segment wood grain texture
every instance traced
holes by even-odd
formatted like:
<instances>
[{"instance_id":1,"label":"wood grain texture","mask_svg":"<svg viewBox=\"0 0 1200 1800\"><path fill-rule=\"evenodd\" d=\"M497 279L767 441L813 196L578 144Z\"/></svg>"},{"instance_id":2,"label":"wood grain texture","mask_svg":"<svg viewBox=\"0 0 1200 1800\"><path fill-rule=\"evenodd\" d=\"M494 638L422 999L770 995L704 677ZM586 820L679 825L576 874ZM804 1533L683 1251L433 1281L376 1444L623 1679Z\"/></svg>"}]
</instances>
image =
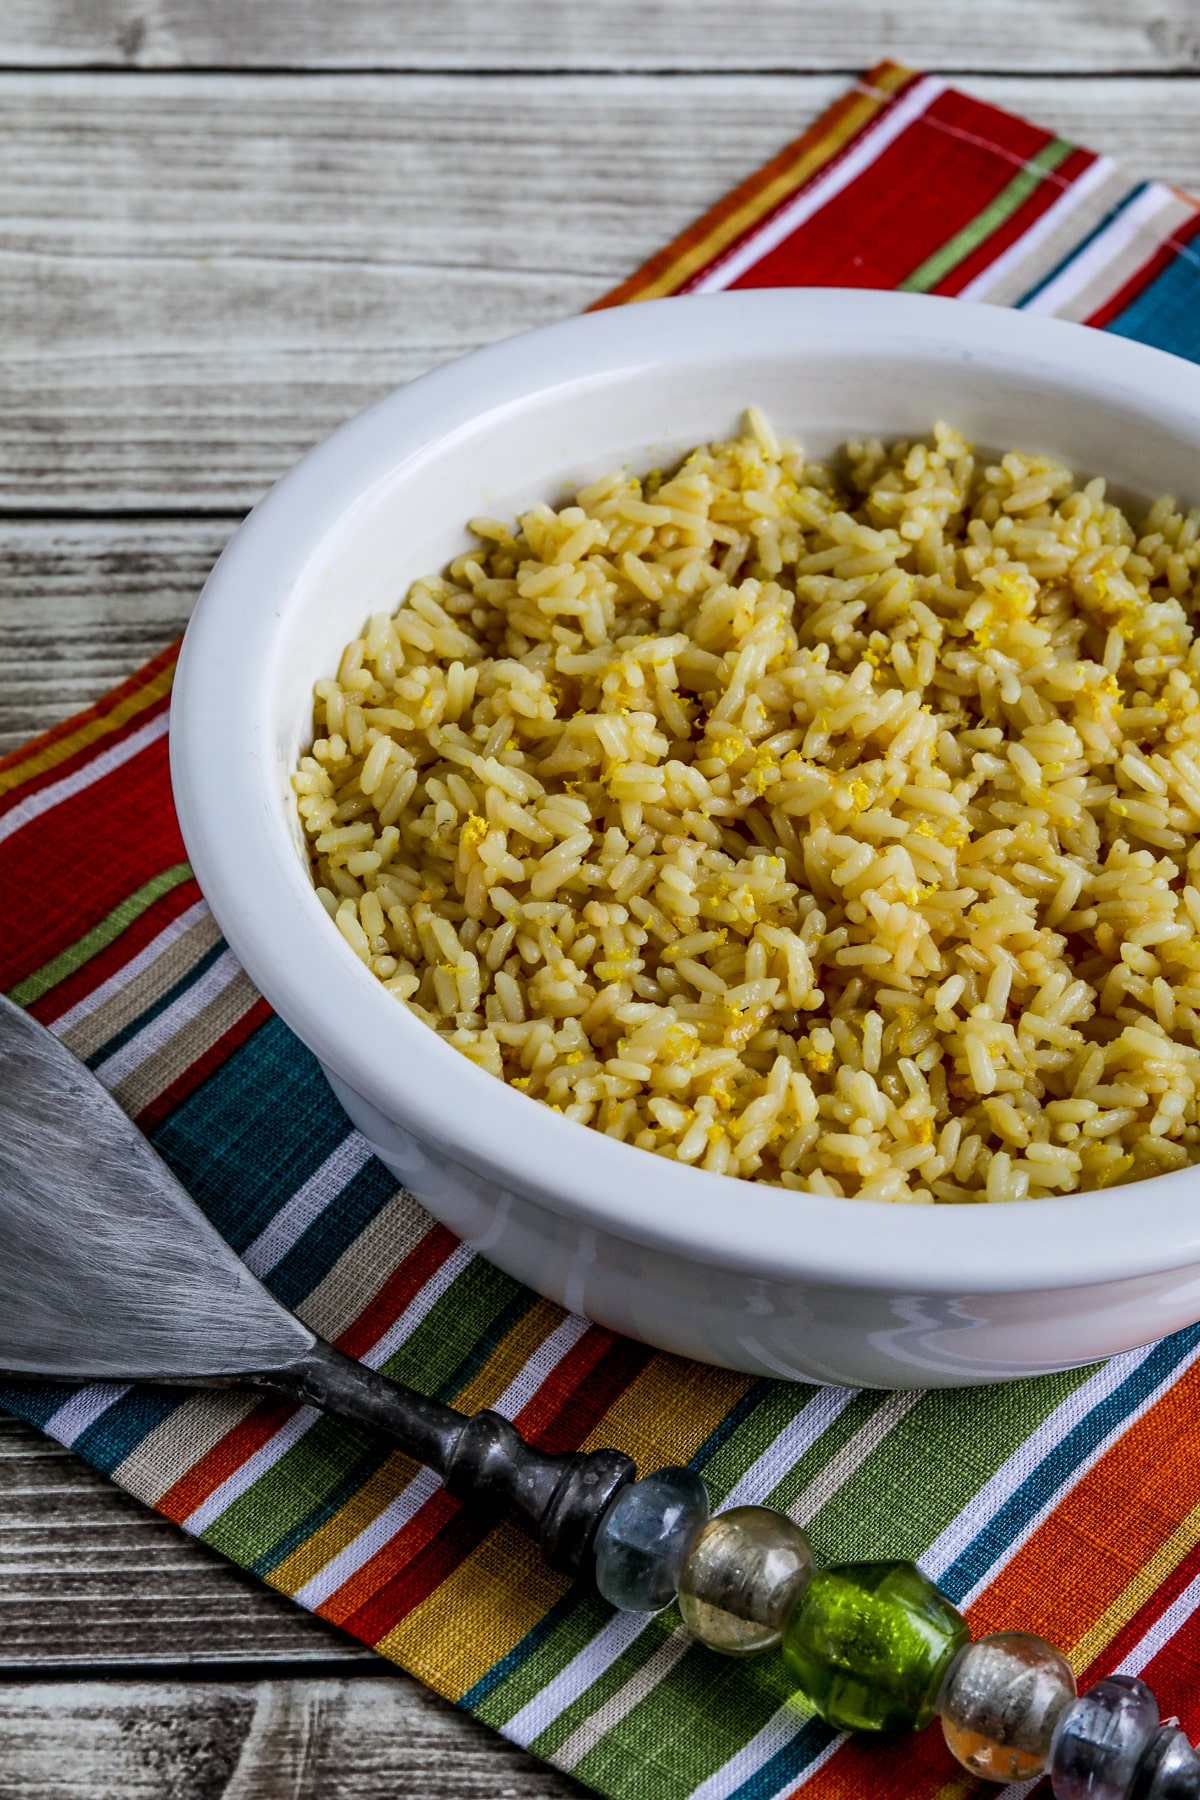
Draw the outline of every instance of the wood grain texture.
<instances>
[{"instance_id":1,"label":"wood grain texture","mask_svg":"<svg viewBox=\"0 0 1200 1800\"><path fill-rule=\"evenodd\" d=\"M36 1671L90 1667L98 1672L180 1664L258 1665L272 1661L373 1670L382 1666L372 1652L231 1565L116 1488L73 1455L22 1424L0 1414L0 1698L13 1678ZM3 1785L3 1755L0 1751L0 1800L9 1800Z\"/></svg>"},{"instance_id":2,"label":"wood grain texture","mask_svg":"<svg viewBox=\"0 0 1200 1800\"><path fill-rule=\"evenodd\" d=\"M966 0L910 0L901 8L882 0L843 0L837 5L796 4L796 0L691 0L613 0L571 7L558 0L423 0L275 0L270 6L235 0L6 0L0 12L0 61L31 66L456 69L854 69L865 60L891 56L935 68L1086 71L1200 68L1200 34L1191 0L1006 0L1003 5Z\"/></svg>"},{"instance_id":3,"label":"wood grain texture","mask_svg":"<svg viewBox=\"0 0 1200 1800\"><path fill-rule=\"evenodd\" d=\"M137 519L72 522L0 520L0 755L94 701L181 633L206 577L237 521L232 518L192 521Z\"/></svg>"},{"instance_id":4,"label":"wood grain texture","mask_svg":"<svg viewBox=\"0 0 1200 1800\"><path fill-rule=\"evenodd\" d=\"M799 130L845 85L840 77L679 78L217 77L94 76L0 77L0 290L4 311L0 372L7 403L0 426L0 508L244 509L302 450L374 396L467 348L583 308ZM1059 82L989 77L970 81L972 90L1117 154L1134 169L1200 188L1199 79Z\"/></svg>"},{"instance_id":5,"label":"wood grain texture","mask_svg":"<svg viewBox=\"0 0 1200 1800\"><path fill-rule=\"evenodd\" d=\"M586 1793L577 1783L522 1753L404 1677L370 1682L335 1680L233 1682L81 1683L0 1688L0 1797L4 1800L214 1800L447 1800L575 1800Z\"/></svg>"}]
</instances>

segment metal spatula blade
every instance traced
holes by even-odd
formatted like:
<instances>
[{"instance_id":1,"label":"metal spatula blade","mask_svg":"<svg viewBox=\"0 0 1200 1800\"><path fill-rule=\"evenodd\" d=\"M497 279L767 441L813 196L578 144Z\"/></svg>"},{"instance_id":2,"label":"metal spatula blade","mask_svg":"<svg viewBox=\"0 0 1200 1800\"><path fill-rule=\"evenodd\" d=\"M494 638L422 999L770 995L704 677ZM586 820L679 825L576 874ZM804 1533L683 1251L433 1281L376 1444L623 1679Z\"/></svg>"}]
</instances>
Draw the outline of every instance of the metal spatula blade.
<instances>
[{"instance_id":1,"label":"metal spatula blade","mask_svg":"<svg viewBox=\"0 0 1200 1800\"><path fill-rule=\"evenodd\" d=\"M89 1070L31 1017L0 995L0 1377L150 1381L192 1386L247 1384L268 1387L391 1436L410 1454L434 1468L454 1495L487 1497L510 1506L536 1533L551 1564L574 1574L584 1568L597 1524L613 1495L637 1473L630 1459L612 1450L552 1456L527 1446L508 1420L488 1411L469 1418L353 1361L310 1331L257 1281Z\"/></svg>"},{"instance_id":2,"label":"metal spatula blade","mask_svg":"<svg viewBox=\"0 0 1200 1800\"><path fill-rule=\"evenodd\" d=\"M0 997L0 1370L15 1374L161 1379L227 1377L288 1364L313 1349L314 1335L274 1301L210 1224L102 1086L57 1040L17 1007Z\"/></svg>"}]
</instances>

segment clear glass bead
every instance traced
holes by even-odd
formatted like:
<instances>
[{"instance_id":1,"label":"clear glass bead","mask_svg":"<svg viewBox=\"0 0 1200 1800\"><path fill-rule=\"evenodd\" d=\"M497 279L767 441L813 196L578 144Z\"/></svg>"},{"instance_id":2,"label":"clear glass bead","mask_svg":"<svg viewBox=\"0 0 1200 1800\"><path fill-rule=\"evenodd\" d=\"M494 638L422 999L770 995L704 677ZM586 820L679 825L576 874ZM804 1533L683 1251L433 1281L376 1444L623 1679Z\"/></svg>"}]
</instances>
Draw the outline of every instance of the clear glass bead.
<instances>
[{"instance_id":1,"label":"clear glass bead","mask_svg":"<svg viewBox=\"0 0 1200 1800\"><path fill-rule=\"evenodd\" d=\"M936 1588L911 1562L849 1564L816 1573L786 1624L783 1647L786 1664L799 1689L826 1721L843 1729L879 1731L901 1726L920 1728L932 1719L947 1670L970 1636L964 1619Z\"/></svg>"},{"instance_id":2,"label":"clear glass bead","mask_svg":"<svg viewBox=\"0 0 1200 1800\"><path fill-rule=\"evenodd\" d=\"M1181 1730L1171 1727L1162 1727L1138 1767L1135 1778L1138 1800L1200 1800L1200 1755Z\"/></svg>"},{"instance_id":3,"label":"clear glass bead","mask_svg":"<svg viewBox=\"0 0 1200 1800\"><path fill-rule=\"evenodd\" d=\"M595 1581L602 1596L621 1610L657 1612L674 1600L680 1571L690 1546L710 1516L708 1495L703 1479L686 1467L665 1467L622 1489L604 1516L595 1539Z\"/></svg>"},{"instance_id":4,"label":"clear glass bead","mask_svg":"<svg viewBox=\"0 0 1200 1800\"><path fill-rule=\"evenodd\" d=\"M1158 1704L1148 1687L1134 1677L1112 1676L1101 1681L1076 1700L1060 1719L1051 1750L1050 1777L1055 1800L1126 1800L1136 1769L1159 1731Z\"/></svg>"},{"instance_id":5,"label":"clear glass bead","mask_svg":"<svg viewBox=\"0 0 1200 1800\"><path fill-rule=\"evenodd\" d=\"M738 1506L714 1517L695 1540L679 1576L679 1608L685 1624L707 1647L731 1656L751 1656L773 1648L780 1642L786 1620L813 1573L813 1560L804 1532L784 1514L759 1506Z\"/></svg>"},{"instance_id":6,"label":"clear glass bead","mask_svg":"<svg viewBox=\"0 0 1200 1800\"><path fill-rule=\"evenodd\" d=\"M993 1633L967 1646L952 1665L938 1701L946 1743L959 1762L973 1774L992 1781L1021 1782L1041 1775L1047 1766L1055 1726L1077 1692L1073 1671L1061 1653L1041 1638L1022 1632Z\"/></svg>"}]
</instances>

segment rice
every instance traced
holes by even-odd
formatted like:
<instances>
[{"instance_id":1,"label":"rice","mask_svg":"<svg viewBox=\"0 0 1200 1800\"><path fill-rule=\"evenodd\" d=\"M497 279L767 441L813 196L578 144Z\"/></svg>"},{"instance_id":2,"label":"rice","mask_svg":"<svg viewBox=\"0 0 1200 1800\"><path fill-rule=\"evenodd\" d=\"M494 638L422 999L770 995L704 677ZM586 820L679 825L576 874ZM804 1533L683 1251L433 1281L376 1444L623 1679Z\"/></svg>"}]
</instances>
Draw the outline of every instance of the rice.
<instances>
[{"instance_id":1,"label":"rice","mask_svg":"<svg viewBox=\"0 0 1200 1800\"><path fill-rule=\"evenodd\" d=\"M475 548L412 587L396 614L377 613L315 692L315 741L293 777L320 899L350 946L392 994L471 1061L584 1126L706 1170L839 1196L903 1202L1004 1201L1107 1187L1200 1160L1200 642L1194 636L1200 516L1162 498L1138 527L1104 492L1045 456L1014 451L983 467L950 426L911 444L851 443L830 462L813 461L752 410L740 437L694 449L671 474L608 473L558 508L535 504L516 523L474 519Z\"/></svg>"}]
</instances>

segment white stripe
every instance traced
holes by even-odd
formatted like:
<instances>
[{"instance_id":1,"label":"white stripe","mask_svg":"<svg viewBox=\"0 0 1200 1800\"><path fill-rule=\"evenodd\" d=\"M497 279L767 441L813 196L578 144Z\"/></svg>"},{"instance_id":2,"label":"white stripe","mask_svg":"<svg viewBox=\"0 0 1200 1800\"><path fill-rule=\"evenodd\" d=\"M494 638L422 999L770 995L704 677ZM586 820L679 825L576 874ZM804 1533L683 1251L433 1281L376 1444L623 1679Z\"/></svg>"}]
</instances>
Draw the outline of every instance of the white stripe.
<instances>
[{"instance_id":1,"label":"white stripe","mask_svg":"<svg viewBox=\"0 0 1200 1800\"><path fill-rule=\"evenodd\" d=\"M695 1641L685 1627L679 1626L651 1655L644 1664L623 1685L575 1729L555 1753L555 1765L567 1771L573 1770L604 1736L632 1712L669 1674L693 1645Z\"/></svg>"},{"instance_id":2,"label":"white stripe","mask_svg":"<svg viewBox=\"0 0 1200 1800\"><path fill-rule=\"evenodd\" d=\"M62 1037L80 1022L117 994L160 957L184 934L208 915L207 904L202 900L195 903L170 923L134 957L97 988L83 998L73 1007L54 1021L50 1028L56 1036Z\"/></svg>"},{"instance_id":3,"label":"white stripe","mask_svg":"<svg viewBox=\"0 0 1200 1800\"><path fill-rule=\"evenodd\" d=\"M0 843L31 821L95 783L138 754L149 744L168 732L169 714L165 710L119 743L94 758L70 775L29 795L0 818Z\"/></svg>"},{"instance_id":4,"label":"white stripe","mask_svg":"<svg viewBox=\"0 0 1200 1800\"><path fill-rule=\"evenodd\" d=\"M130 1390L130 1384L92 1383L78 1391L59 1407L42 1428L44 1432L66 1447L71 1448L79 1437Z\"/></svg>"},{"instance_id":5,"label":"white stripe","mask_svg":"<svg viewBox=\"0 0 1200 1800\"><path fill-rule=\"evenodd\" d=\"M1113 1357L1064 1399L1014 1451L919 1558L924 1572L936 1582L1052 1451L1068 1437L1083 1419L1125 1381L1151 1352L1152 1346Z\"/></svg>"},{"instance_id":6,"label":"white stripe","mask_svg":"<svg viewBox=\"0 0 1200 1800\"><path fill-rule=\"evenodd\" d=\"M352 1132L334 1150L308 1180L274 1216L260 1234L242 1253L242 1259L257 1277L262 1278L278 1265L312 1224L343 1191L370 1159L372 1150L358 1132Z\"/></svg>"},{"instance_id":7,"label":"white stripe","mask_svg":"<svg viewBox=\"0 0 1200 1800\"><path fill-rule=\"evenodd\" d=\"M1114 261L1145 225L1167 206L1178 203L1178 196L1161 184L1152 183L1128 205L1052 280L1028 301L1021 303L1021 310L1036 314L1053 314L1065 307Z\"/></svg>"},{"instance_id":8,"label":"white stripe","mask_svg":"<svg viewBox=\"0 0 1200 1800\"><path fill-rule=\"evenodd\" d=\"M385 1546L442 1489L440 1479L430 1468L422 1467L397 1498L379 1513L363 1531L292 1596L298 1603L311 1610L320 1605Z\"/></svg>"},{"instance_id":9,"label":"white stripe","mask_svg":"<svg viewBox=\"0 0 1200 1800\"><path fill-rule=\"evenodd\" d=\"M1089 1454L1073 1467L1035 1515L992 1561L987 1571L957 1602L964 1611L1000 1573L1074 1487L1129 1430L1143 1416L1175 1385L1185 1371L1200 1359L1200 1347L1196 1347L1144 1399L1109 1430ZM925 1572L937 1580L937 1576L922 1556L919 1560ZM1148 1350L1137 1355L1141 1361L1149 1354Z\"/></svg>"},{"instance_id":10,"label":"white stripe","mask_svg":"<svg viewBox=\"0 0 1200 1800\"><path fill-rule=\"evenodd\" d=\"M362 1356L360 1360L378 1370L412 1333L428 1314L436 1302L474 1259L475 1254L467 1245L460 1243L421 1288L402 1314Z\"/></svg>"},{"instance_id":11,"label":"white stripe","mask_svg":"<svg viewBox=\"0 0 1200 1800\"><path fill-rule=\"evenodd\" d=\"M108 1058L94 1068L95 1075L110 1091L176 1036L240 975L241 969L231 950L226 949L203 974L169 1005Z\"/></svg>"},{"instance_id":12,"label":"white stripe","mask_svg":"<svg viewBox=\"0 0 1200 1800\"><path fill-rule=\"evenodd\" d=\"M1166 1610L1159 1617L1112 1673L1124 1675L1139 1675L1153 1659L1189 1620L1200 1604L1200 1576L1197 1576Z\"/></svg>"},{"instance_id":13,"label":"white stripe","mask_svg":"<svg viewBox=\"0 0 1200 1800\"><path fill-rule=\"evenodd\" d=\"M1109 157L1100 157L1013 243L958 293L958 298L970 301L983 300L1010 271L1026 260L1044 242L1058 231L1064 223L1116 170L1116 165Z\"/></svg>"},{"instance_id":14,"label":"white stripe","mask_svg":"<svg viewBox=\"0 0 1200 1800\"><path fill-rule=\"evenodd\" d=\"M910 1390L890 1393L844 1445L817 1474L807 1488L794 1501L787 1511L798 1523L807 1524L836 1493L889 1433L912 1409L922 1396L920 1392Z\"/></svg>"},{"instance_id":15,"label":"white stripe","mask_svg":"<svg viewBox=\"0 0 1200 1800\"><path fill-rule=\"evenodd\" d=\"M732 1488L723 1503L725 1509L736 1505L761 1503L808 1449L818 1440L855 1396L856 1390L839 1387L822 1387L780 1432Z\"/></svg>"},{"instance_id":16,"label":"white stripe","mask_svg":"<svg viewBox=\"0 0 1200 1800\"><path fill-rule=\"evenodd\" d=\"M198 1536L258 1480L274 1466L322 1416L315 1408L304 1406L288 1419L278 1431L209 1495L182 1523L189 1532Z\"/></svg>"},{"instance_id":17,"label":"white stripe","mask_svg":"<svg viewBox=\"0 0 1200 1800\"><path fill-rule=\"evenodd\" d=\"M733 249L687 291L698 293L722 291L797 229L862 174L895 139L924 112L946 85L935 77L924 77L915 87L872 124L865 128L845 155L744 242Z\"/></svg>"},{"instance_id":18,"label":"white stripe","mask_svg":"<svg viewBox=\"0 0 1200 1800\"><path fill-rule=\"evenodd\" d=\"M784 1748L807 1722L792 1704L786 1702L749 1741L745 1743L732 1757L692 1791L688 1800L724 1800Z\"/></svg>"},{"instance_id":19,"label":"white stripe","mask_svg":"<svg viewBox=\"0 0 1200 1800\"><path fill-rule=\"evenodd\" d=\"M438 1477L427 1469L422 1469L403 1491L293 1596L299 1603L313 1610L370 1560L395 1536L442 1487ZM589 1328L588 1321L571 1314L536 1349L491 1409L511 1419L522 1410L561 1360Z\"/></svg>"},{"instance_id":20,"label":"white stripe","mask_svg":"<svg viewBox=\"0 0 1200 1800\"><path fill-rule=\"evenodd\" d=\"M503 1726L504 1735L526 1748L613 1663L617 1660L647 1627L654 1614L617 1612L593 1639L541 1690Z\"/></svg>"}]
</instances>

